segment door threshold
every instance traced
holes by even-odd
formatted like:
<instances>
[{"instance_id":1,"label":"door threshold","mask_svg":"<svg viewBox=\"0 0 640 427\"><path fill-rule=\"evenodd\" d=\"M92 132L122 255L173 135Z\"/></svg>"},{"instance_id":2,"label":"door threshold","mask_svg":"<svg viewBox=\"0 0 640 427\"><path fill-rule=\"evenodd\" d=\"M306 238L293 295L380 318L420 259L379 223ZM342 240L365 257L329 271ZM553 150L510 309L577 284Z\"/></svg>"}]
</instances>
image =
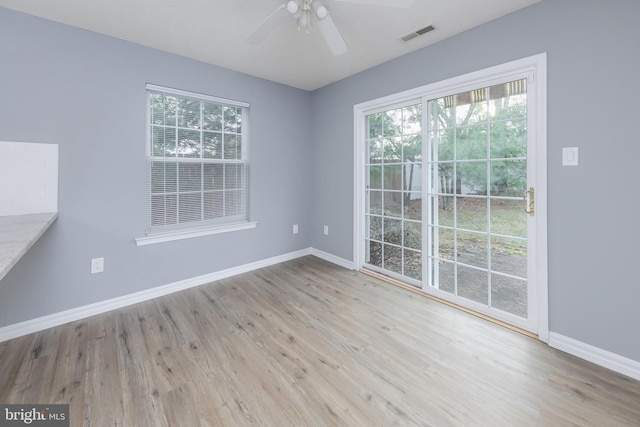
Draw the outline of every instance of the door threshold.
<instances>
[{"instance_id":1,"label":"door threshold","mask_svg":"<svg viewBox=\"0 0 640 427\"><path fill-rule=\"evenodd\" d=\"M429 294L418 288L398 280L377 272L363 268L360 268L359 272L372 277L430 299L475 316L518 333L537 340L539 339L538 335L500 320L496 319L484 314L459 305L438 297Z\"/></svg>"}]
</instances>

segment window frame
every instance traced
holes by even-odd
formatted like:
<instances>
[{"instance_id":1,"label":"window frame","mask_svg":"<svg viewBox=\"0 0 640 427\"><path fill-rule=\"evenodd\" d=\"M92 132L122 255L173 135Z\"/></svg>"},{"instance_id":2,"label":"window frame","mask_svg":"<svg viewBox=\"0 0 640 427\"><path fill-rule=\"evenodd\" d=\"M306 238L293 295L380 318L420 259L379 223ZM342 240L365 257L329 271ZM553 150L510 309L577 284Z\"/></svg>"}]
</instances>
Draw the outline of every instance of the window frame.
<instances>
[{"instance_id":1,"label":"window frame","mask_svg":"<svg viewBox=\"0 0 640 427\"><path fill-rule=\"evenodd\" d=\"M146 134L145 139L145 175L146 179L145 190L146 205L145 214L145 236L134 239L138 246L209 235L253 228L258 224L250 221L249 200L249 137L249 131L248 120L250 103L226 99L198 93L147 83L145 97L146 114L145 119ZM216 220L208 221L202 218L197 222L178 224L174 227L170 226L154 228L152 224L153 207L152 209L151 167L152 161L161 161L171 159L179 169L180 164L197 164L201 165L222 164L242 164L245 170L243 183L244 199L244 214L242 219L238 220L238 216L227 217L223 216ZM159 94L213 104L217 106L239 108L241 112L241 152L239 161L230 162L224 159L203 158L201 153L200 158L179 157L161 157L152 155L152 146L151 99L153 94ZM205 189L201 187L197 192L204 195ZM203 131L201 126L198 131ZM178 204L175 209L180 209Z\"/></svg>"}]
</instances>

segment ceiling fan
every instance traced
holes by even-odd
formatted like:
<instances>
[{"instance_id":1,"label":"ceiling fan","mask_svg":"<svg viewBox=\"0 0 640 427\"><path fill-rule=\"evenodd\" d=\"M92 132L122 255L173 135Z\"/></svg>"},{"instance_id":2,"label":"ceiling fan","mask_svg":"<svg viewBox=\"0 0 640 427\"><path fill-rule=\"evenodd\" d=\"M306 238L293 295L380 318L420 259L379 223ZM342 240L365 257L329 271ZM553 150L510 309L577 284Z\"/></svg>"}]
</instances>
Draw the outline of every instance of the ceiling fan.
<instances>
[{"instance_id":1,"label":"ceiling fan","mask_svg":"<svg viewBox=\"0 0 640 427\"><path fill-rule=\"evenodd\" d=\"M330 15L327 7L322 0L288 0L283 3L272 12L247 38L248 43L259 44L279 25L291 17L297 19L297 32L304 31L307 35L312 22L316 24L333 54L338 55L344 54L348 49L347 45ZM410 6L413 0L333 0L337 2L360 4L364 5L406 8Z\"/></svg>"}]
</instances>

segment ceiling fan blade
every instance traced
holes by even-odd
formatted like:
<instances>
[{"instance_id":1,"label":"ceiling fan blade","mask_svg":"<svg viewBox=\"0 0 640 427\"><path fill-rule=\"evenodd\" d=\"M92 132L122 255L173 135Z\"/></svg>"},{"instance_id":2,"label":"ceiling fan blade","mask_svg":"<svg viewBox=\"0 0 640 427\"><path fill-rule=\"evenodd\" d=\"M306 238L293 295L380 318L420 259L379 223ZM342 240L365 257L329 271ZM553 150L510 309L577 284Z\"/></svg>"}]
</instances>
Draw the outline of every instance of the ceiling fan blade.
<instances>
[{"instance_id":1,"label":"ceiling fan blade","mask_svg":"<svg viewBox=\"0 0 640 427\"><path fill-rule=\"evenodd\" d=\"M286 4L284 2L276 9L261 23L258 26L246 39L248 43L254 44L258 44L265 40L268 35L286 18L287 14Z\"/></svg>"},{"instance_id":2,"label":"ceiling fan blade","mask_svg":"<svg viewBox=\"0 0 640 427\"><path fill-rule=\"evenodd\" d=\"M350 3L357 4L377 6L391 7L402 8L407 8L411 6L414 0L335 0L338 2Z\"/></svg>"},{"instance_id":3,"label":"ceiling fan blade","mask_svg":"<svg viewBox=\"0 0 640 427\"><path fill-rule=\"evenodd\" d=\"M348 48L336 25L329 14L322 19L318 21L318 26L320 31L328 45L333 54L337 56L343 54L347 52Z\"/></svg>"}]
</instances>

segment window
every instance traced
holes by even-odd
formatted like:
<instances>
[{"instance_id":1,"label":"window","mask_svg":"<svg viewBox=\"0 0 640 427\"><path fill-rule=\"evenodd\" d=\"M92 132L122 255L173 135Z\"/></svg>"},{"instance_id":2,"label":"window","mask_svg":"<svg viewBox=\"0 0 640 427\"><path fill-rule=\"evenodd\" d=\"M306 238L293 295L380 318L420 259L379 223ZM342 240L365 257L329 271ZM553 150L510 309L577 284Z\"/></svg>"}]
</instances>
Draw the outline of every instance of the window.
<instances>
[{"instance_id":1,"label":"window","mask_svg":"<svg viewBox=\"0 0 640 427\"><path fill-rule=\"evenodd\" d=\"M148 98L147 189L148 202L147 235L195 233L199 235L214 232L227 231L237 225L248 224L248 187L247 126L248 104L147 84Z\"/></svg>"}]
</instances>

